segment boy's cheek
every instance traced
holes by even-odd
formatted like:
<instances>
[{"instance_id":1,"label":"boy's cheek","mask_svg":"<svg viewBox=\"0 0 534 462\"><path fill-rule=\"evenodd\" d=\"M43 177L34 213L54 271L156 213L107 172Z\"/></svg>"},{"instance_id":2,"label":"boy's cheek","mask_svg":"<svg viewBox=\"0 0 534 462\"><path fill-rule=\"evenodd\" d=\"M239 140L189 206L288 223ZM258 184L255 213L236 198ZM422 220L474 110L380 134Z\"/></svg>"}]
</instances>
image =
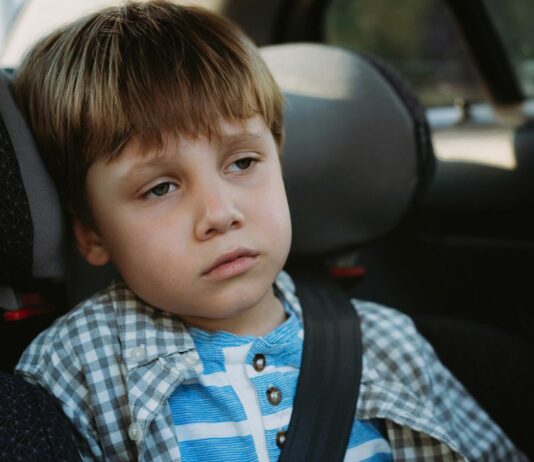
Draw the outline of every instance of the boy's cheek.
<instances>
[{"instance_id":1,"label":"boy's cheek","mask_svg":"<svg viewBox=\"0 0 534 462\"><path fill-rule=\"evenodd\" d=\"M271 214L266 214L265 230L266 238L270 241L272 246L277 248L271 250L278 254L280 259L283 260L282 267L285 263L290 249L292 238L292 228L290 212L284 195L283 199L274 205Z\"/></svg>"}]
</instances>

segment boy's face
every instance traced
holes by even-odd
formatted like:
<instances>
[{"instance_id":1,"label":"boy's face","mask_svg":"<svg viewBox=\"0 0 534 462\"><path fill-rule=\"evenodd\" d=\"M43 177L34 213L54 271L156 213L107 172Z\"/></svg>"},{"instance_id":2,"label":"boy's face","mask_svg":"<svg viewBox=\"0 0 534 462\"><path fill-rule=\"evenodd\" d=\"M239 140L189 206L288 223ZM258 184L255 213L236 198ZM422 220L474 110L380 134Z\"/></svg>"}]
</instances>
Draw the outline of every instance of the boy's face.
<instances>
[{"instance_id":1,"label":"boy's face","mask_svg":"<svg viewBox=\"0 0 534 462\"><path fill-rule=\"evenodd\" d=\"M253 311L273 304L272 282L285 263L289 251L291 236L290 216L282 178L279 157L273 137L260 116L255 116L240 124L222 123L221 136L191 138L167 136L163 151L142 153L139 142L132 140L118 157L109 162L103 159L93 164L88 171L86 187L89 205L98 231L93 231L76 222L75 229L81 251L90 263L97 265L112 261L130 288L148 303L163 310L177 314L193 324L213 329L225 326L225 320L250 316Z\"/></svg>"}]
</instances>

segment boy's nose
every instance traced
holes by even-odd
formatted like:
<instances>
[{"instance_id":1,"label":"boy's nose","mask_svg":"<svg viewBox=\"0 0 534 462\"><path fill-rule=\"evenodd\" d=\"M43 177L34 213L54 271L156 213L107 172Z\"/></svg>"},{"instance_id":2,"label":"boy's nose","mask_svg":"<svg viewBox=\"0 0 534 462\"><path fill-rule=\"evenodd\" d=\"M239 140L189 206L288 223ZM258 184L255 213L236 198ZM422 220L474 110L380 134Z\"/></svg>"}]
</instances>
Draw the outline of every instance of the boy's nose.
<instances>
[{"instance_id":1,"label":"boy's nose","mask_svg":"<svg viewBox=\"0 0 534 462\"><path fill-rule=\"evenodd\" d=\"M243 215L237 208L231 199L229 194L225 193L222 189L213 189L205 193L199 198L199 214L195 226L195 233L197 238L201 240L206 240L216 235L225 233L231 229L236 229L242 226L243 220Z\"/></svg>"}]
</instances>

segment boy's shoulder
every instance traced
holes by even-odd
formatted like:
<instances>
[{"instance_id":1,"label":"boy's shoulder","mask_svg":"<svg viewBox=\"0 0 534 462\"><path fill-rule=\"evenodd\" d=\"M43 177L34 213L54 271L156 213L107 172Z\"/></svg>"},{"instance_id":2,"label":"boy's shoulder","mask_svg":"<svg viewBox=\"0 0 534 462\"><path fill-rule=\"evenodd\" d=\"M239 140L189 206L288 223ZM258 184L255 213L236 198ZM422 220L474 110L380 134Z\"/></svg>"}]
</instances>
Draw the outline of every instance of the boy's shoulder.
<instances>
[{"instance_id":1,"label":"boy's shoulder","mask_svg":"<svg viewBox=\"0 0 534 462\"><path fill-rule=\"evenodd\" d=\"M438 362L432 347L418 331L412 319L400 311L373 302L351 299L352 302L360 317L361 325L362 344L364 352L364 366L369 375L378 380L393 381L403 384L413 390L427 387L432 380L431 376L435 369Z\"/></svg>"},{"instance_id":2,"label":"boy's shoulder","mask_svg":"<svg viewBox=\"0 0 534 462\"><path fill-rule=\"evenodd\" d=\"M385 306L375 302L361 300L352 298L351 301L360 316L362 335L362 339L365 344L373 349L381 350L400 349L409 352L416 353L421 340L421 336L417 330L413 320L406 314L397 309Z\"/></svg>"},{"instance_id":3,"label":"boy's shoulder","mask_svg":"<svg viewBox=\"0 0 534 462\"><path fill-rule=\"evenodd\" d=\"M116 311L119 303L134 303L135 297L122 282L113 282L106 288L94 294L90 297L82 301L65 314L57 319L33 341L53 345L59 342L64 343L71 343L75 346L77 342L83 342L84 337L83 332L90 329L96 329L99 331L106 328L109 332L113 330Z\"/></svg>"},{"instance_id":4,"label":"boy's shoulder","mask_svg":"<svg viewBox=\"0 0 534 462\"><path fill-rule=\"evenodd\" d=\"M371 356L387 354L393 350L402 351L411 355L417 355L420 351L421 342L426 343L418 332L411 318L407 315L396 309L385 306L379 303L351 298L350 300L358 314L360 318L362 338L364 353L370 352ZM302 317L302 308L296 293L296 287L290 275L282 270L276 279L275 284L300 318Z\"/></svg>"},{"instance_id":5,"label":"boy's shoulder","mask_svg":"<svg viewBox=\"0 0 534 462\"><path fill-rule=\"evenodd\" d=\"M179 320L150 306L137 297L122 281L113 283L108 287L80 303L65 315L59 318L36 338L24 352L16 368L17 372L24 375L39 377L49 370L55 368L67 367L73 370L86 370L92 363L97 367L114 367L112 362L130 362L130 356L134 359L135 353L142 346L156 356L168 351L179 349L188 342L184 338L185 328Z\"/></svg>"},{"instance_id":6,"label":"boy's shoulder","mask_svg":"<svg viewBox=\"0 0 534 462\"><path fill-rule=\"evenodd\" d=\"M376 382L394 382L408 388L423 389L431 379L431 371L435 366L436 358L432 348L424 338L418 332L411 318L397 309L387 307L378 303L351 298L351 301L360 318L363 353L364 378ZM290 275L282 271L277 277L276 285L296 312L298 316L302 317L302 308L296 294L297 289Z\"/></svg>"},{"instance_id":7,"label":"boy's shoulder","mask_svg":"<svg viewBox=\"0 0 534 462\"><path fill-rule=\"evenodd\" d=\"M22 355L16 368L17 372L24 374L30 374L37 373L43 365L58 364L68 358L75 362L80 352L92 350L88 344L96 342L105 343L106 339L116 334L116 323L114 322L116 305L115 300L129 297L127 289L121 282L114 282L110 286L81 302L66 314L56 319L54 323L36 337Z\"/></svg>"}]
</instances>

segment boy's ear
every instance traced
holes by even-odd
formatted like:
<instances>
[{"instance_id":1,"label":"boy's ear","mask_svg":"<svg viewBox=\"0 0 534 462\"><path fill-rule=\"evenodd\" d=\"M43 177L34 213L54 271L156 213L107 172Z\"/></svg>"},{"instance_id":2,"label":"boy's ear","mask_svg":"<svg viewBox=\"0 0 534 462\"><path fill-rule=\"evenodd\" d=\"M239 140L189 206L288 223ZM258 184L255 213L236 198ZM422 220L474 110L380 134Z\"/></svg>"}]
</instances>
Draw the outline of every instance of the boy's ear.
<instances>
[{"instance_id":1,"label":"boy's ear","mask_svg":"<svg viewBox=\"0 0 534 462\"><path fill-rule=\"evenodd\" d=\"M77 219L74 219L73 224L73 228L79 251L89 264L96 266L102 266L109 262L109 255L98 233Z\"/></svg>"}]
</instances>

